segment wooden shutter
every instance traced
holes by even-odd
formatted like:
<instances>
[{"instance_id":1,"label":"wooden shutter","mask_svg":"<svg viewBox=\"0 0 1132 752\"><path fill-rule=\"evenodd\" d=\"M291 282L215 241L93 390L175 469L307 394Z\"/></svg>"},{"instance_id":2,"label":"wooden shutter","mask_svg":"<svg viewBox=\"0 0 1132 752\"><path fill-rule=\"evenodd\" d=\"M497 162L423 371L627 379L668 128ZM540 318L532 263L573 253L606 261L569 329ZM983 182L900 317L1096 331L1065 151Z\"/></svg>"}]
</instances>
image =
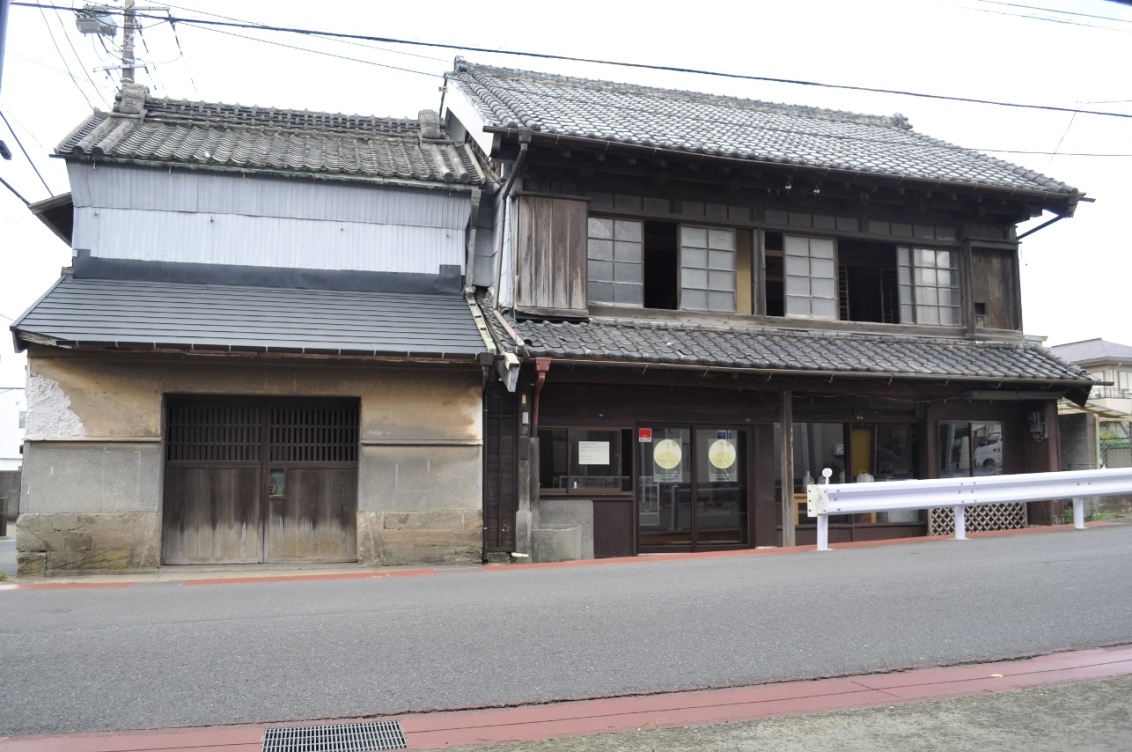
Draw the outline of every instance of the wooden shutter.
<instances>
[{"instance_id":1,"label":"wooden shutter","mask_svg":"<svg viewBox=\"0 0 1132 752\"><path fill-rule=\"evenodd\" d=\"M586 316L586 252L588 203L583 200L520 195L517 199L516 257L517 273L516 307L524 311L581 316Z\"/></svg>"}]
</instances>

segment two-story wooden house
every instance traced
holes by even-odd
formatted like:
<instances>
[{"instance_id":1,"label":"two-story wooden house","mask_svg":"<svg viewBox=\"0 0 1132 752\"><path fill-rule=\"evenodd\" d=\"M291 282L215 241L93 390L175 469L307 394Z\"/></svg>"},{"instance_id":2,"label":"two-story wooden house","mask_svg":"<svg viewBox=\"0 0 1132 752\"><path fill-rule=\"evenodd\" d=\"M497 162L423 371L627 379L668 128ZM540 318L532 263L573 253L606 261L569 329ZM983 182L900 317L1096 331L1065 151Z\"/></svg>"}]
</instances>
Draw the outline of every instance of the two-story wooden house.
<instances>
[{"instance_id":1,"label":"two-story wooden house","mask_svg":"<svg viewBox=\"0 0 1132 752\"><path fill-rule=\"evenodd\" d=\"M148 98L142 86L126 85L111 112L94 114L62 141L56 154L67 161L73 208L61 197L42 212L62 236L72 238L73 265L12 327L17 348L28 350L27 421L18 548L20 574L153 569L162 564L356 561L366 564L481 560L482 385L493 346L464 281L476 244L489 242L491 181L469 148L450 139L432 111L411 120L353 116Z\"/></svg>"},{"instance_id":2,"label":"two-story wooden house","mask_svg":"<svg viewBox=\"0 0 1132 752\"><path fill-rule=\"evenodd\" d=\"M1046 211L1069 217L1084 194L1036 172L921 135L901 116L881 117L483 66L458 59L448 79L443 117L453 138L473 142L501 173L497 244L479 251L473 273L488 320L513 362L486 394L488 548L526 550L539 529L581 531L579 554L596 556L789 544L814 538L804 512L804 487L830 467L834 481L882 482L901 479L1058 469L1056 403L1063 394L1082 401L1090 388L1088 376L1022 336L1016 225ZM916 512L834 520L832 540L868 539L926 533L931 520ZM996 511L1001 525L1050 521L1048 504Z\"/></svg>"}]
</instances>

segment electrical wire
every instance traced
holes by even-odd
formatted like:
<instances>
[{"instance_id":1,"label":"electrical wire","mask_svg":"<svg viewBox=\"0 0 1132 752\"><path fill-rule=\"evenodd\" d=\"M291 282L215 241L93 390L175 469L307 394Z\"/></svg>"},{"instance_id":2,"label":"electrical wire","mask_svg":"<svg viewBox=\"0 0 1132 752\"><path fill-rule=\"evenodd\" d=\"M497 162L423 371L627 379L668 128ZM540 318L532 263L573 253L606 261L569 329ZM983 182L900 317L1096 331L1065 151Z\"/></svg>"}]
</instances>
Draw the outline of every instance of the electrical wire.
<instances>
[{"instance_id":1,"label":"electrical wire","mask_svg":"<svg viewBox=\"0 0 1132 752\"><path fill-rule=\"evenodd\" d=\"M391 44L396 44L550 60L599 64L645 70L701 75L711 77L753 81L871 93L886 94L916 98L1032 110L1075 113L1086 115L1132 119L1132 113L1076 109L1068 107L1022 103L934 94L895 89L891 89L732 73L702 69L533 52L480 47L339 32L332 32L292 27L249 24L229 21L192 18L179 18L169 14L170 23L245 28L339 39L348 39ZM66 7L12 0L11 5L16 6L70 10ZM143 12L135 12L135 17L160 18ZM122 14L122 10L108 12Z\"/></svg>"},{"instance_id":2,"label":"electrical wire","mask_svg":"<svg viewBox=\"0 0 1132 752\"><path fill-rule=\"evenodd\" d=\"M1000 154L1094 158L1132 158L1132 154L1116 153L1070 152L990 148L976 148L962 147L934 141L929 143L917 142L913 146L944 152L987 152ZM437 74L378 63L251 36L204 26L201 30L282 47L364 64L432 77ZM906 141L814 132L787 128L776 128L768 126L762 129L769 132L779 132L787 135L806 136L899 147L912 145ZM650 109L619 106L618 110L653 114ZM496 86L501 90L519 91L510 87ZM1074 119L1079 111L1066 108L1061 108L1073 113ZM696 120L694 116L684 115L683 120ZM257 25L252 28L263 28Z\"/></svg>"},{"instance_id":3,"label":"electrical wire","mask_svg":"<svg viewBox=\"0 0 1132 752\"><path fill-rule=\"evenodd\" d=\"M1132 31L1112 28L1095 24L1083 23L1066 19L1052 18L1042 16L1027 14L1010 13L1003 11L979 8L966 8L971 11L988 14L999 15L1014 18L1047 22L1113 32L1123 34L1132 34Z\"/></svg>"},{"instance_id":4,"label":"electrical wire","mask_svg":"<svg viewBox=\"0 0 1132 752\"><path fill-rule=\"evenodd\" d=\"M166 88L161 83L157 75L157 63L152 63L146 60L135 60L135 64L140 63L140 66L149 77L154 87L155 92ZM140 40L146 56L150 55L150 49L143 33L141 27L134 27Z\"/></svg>"},{"instance_id":5,"label":"electrical wire","mask_svg":"<svg viewBox=\"0 0 1132 752\"><path fill-rule=\"evenodd\" d=\"M1034 6L1026 5L998 0L979 0L977 1L985 4L1017 8L1021 9L1038 11L1057 14L1123 23L1132 24L1132 20L1106 16Z\"/></svg>"},{"instance_id":6,"label":"electrical wire","mask_svg":"<svg viewBox=\"0 0 1132 752\"><path fill-rule=\"evenodd\" d=\"M340 39L339 42L365 48L411 57L419 58L446 64L448 59L414 53L402 50L396 50L356 41ZM220 19L250 24L262 28L265 24L245 19L218 14L187 7L167 3L167 7L190 11Z\"/></svg>"},{"instance_id":7,"label":"electrical wire","mask_svg":"<svg viewBox=\"0 0 1132 752\"><path fill-rule=\"evenodd\" d=\"M170 21L170 27L181 59L184 63L189 80L194 92L198 91L190 68L176 30L176 25Z\"/></svg>"},{"instance_id":8,"label":"electrical wire","mask_svg":"<svg viewBox=\"0 0 1132 752\"><path fill-rule=\"evenodd\" d=\"M249 36L229 31L207 27L203 27L199 30L211 32L281 47L342 60L364 64L391 70L422 75L432 78L438 78L440 74L416 70L341 55L288 44L271 40Z\"/></svg>"},{"instance_id":9,"label":"electrical wire","mask_svg":"<svg viewBox=\"0 0 1132 752\"><path fill-rule=\"evenodd\" d=\"M55 16L61 27L62 33L73 53L80 67L87 79L98 94L105 104L106 102L105 98L84 64L81 57L77 51L69 34L65 23L56 9Z\"/></svg>"},{"instance_id":10,"label":"electrical wire","mask_svg":"<svg viewBox=\"0 0 1132 752\"><path fill-rule=\"evenodd\" d=\"M10 108L7 113L7 114L11 121L21 128L27 137L29 137L38 148L42 151L48 151L41 142L38 141L33 131L17 118Z\"/></svg>"},{"instance_id":11,"label":"electrical wire","mask_svg":"<svg viewBox=\"0 0 1132 752\"><path fill-rule=\"evenodd\" d=\"M41 7L41 13L49 34L54 46L63 62L67 74L92 110L97 109L80 85L70 68L70 66L56 40L45 12Z\"/></svg>"},{"instance_id":12,"label":"electrical wire","mask_svg":"<svg viewBox=\"0 0 1132 752\"><path fill-rule=\"evenodd\" d=\"M26 205L30 205L30 202L24 197L11 185L2 177L0 177L0 183L12 193L20 200Z\"/></svg>"},{"instance_id":13,"label":"electrical wire","mask_svg":"<svg viewBox=\"0 0 1132 752\"><path fill-rule=\"evenodd\" d=\"M17 144L39 179L47 191L49 196L53 196L54 194L27 151L18 135L12 127L3 111L0 109L0 118L11 133Z\"/></svg>"}]
</instances>

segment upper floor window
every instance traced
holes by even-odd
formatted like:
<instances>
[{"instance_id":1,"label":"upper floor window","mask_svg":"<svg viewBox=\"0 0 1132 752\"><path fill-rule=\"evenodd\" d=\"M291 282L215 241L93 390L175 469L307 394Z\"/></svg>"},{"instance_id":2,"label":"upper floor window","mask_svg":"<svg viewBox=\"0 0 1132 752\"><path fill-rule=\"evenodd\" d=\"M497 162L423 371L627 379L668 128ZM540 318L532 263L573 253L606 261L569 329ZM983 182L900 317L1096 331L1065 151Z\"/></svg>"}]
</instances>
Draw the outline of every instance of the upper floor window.
<instances>
[{"instance_id":1,"label":"upper floor window","mask_svg":"<svg viewBox=\"0 0 1132 752\"><path fill-rule=\"evenodd\" d=\"M825 319L837 319L837 272L834 241L829 239L786 236L784 246L784 276L785 316Z\"/></svg>"},{"instance_id":2,"label":"upper floor window","mask_svg":"<svg viewBox=\"0 0 1132 752\"><path fill-rule=\"evenodd\" d=\"M596 302L639 306L644 304L643 247L643 223L638 221L591 217L588 221L587 253L588 275L587 293L589 302Z\"/></svg>"},{"instance_id":3,"label":"upper floor window","mask_svg":"<svg viewBox=\"0 0 1132 752\"><path fill-rule=\"evenodd\" d=\"M730 313L759 311L771 316L878 323L957 326L961 323L958 254L952 250L846 238L814 237L769 231L762 234L765 267L760 272L760 285L752 285L753 242L760 236L752 231L671 221L588 216L585 243L586 268L585 287L587 302L650 309Z\"/></svg>"},{"instance_id":4,"label":"upper floor window","mask_svg":"<svg viewBox=\"0 0 1132 752\"><path fill-rule=\"evenodd\" d=\"M900 247L898 251L901 311L901 322L942 325L956 325L960 324L958 281L955 253L946 250Z\"/></svg>"},{"instance_id":5,"label":"upper floor window","mask_svg":"<svg viewBox=\"0 0 1132 752\"><path fill-rule=\"evenodd\" d=\"M960 324L958 277L955 252L947 250L904 247L872 242L795 236L769 232L765 236L766 264L766 311L767 315L864 322L945 325Z\"/></svg>"},{"instance_id":6,"label":"upper floor window","mask_svg":"<svg viewBox=\"0 0 1132 752\"><path fill-rule=\"evenodd\" d=\"M658 222L589 217L587 230L588 300L592 302L660 309L732 312L736 311L736 230L682 225L671 222Z\"/></svg>"}]
</instances>

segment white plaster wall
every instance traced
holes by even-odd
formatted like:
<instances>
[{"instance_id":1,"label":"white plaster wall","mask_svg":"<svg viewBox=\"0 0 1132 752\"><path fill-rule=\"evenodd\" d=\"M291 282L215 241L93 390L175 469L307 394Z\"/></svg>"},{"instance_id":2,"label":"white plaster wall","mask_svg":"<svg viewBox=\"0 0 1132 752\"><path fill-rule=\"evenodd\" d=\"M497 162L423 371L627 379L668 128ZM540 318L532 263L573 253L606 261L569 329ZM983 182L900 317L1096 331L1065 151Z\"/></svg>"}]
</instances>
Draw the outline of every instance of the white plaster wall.
<instances>
[{"instance_id":1,"label":"white plaster wall","mask_svg":"<svg viewBox=\"0 0 1132 752\"><path fill-rule=\"evenodd\" d=\"M60 438L82 438L85 434L82 420L71 410L71 399L58 382L47 376L31 375L28 379L28 385L26 390L28 407L25 438L29 440Z\"/></svg>"}]
</instances>

